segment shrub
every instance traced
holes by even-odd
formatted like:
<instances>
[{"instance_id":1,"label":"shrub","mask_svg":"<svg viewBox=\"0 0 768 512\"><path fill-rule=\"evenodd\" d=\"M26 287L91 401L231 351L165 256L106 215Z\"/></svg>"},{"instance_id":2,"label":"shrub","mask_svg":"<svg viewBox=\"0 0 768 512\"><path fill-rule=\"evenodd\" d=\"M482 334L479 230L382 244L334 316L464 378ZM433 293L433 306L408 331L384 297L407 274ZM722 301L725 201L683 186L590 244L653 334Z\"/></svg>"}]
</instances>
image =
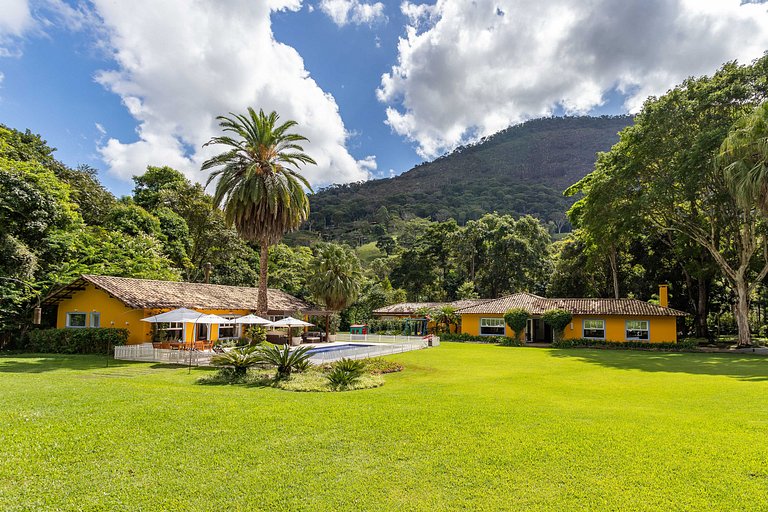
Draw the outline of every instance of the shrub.
<instances>
[{"instance_id":1,"label":"shrub","mask_svg":"<svg viewBox=\"0 0 768 512\"><path fill-rule=\"evenodd\" d=\"M50 329L32 330L27 333L26 349L33 352L71 354L107 354L113 346L126 345L129 334L128 330L123 328L88 328L82 329L62 328L60 329Z\"/></svg>"},{"instance_id":2,"label":"shrub","mask_svg":"<svg viewBox=\"0 0 768 512\"><path fill-rule=\"evenodd\" d=\"M529 314L525 309L519 308L514 308L507 311L504 315L505 322L514 333L516 339L520 340L525 331L526 326L529 318Z\"/></svg>"},{"instance_id":3,"label":"shrub","mask_svg":"<svg viewBox=\"0 0 768 512\"><path fill-rule=\"evenodd\" d=\"M553 309L544 312L542 316L542 320L553 329L555 341L562 339L563 332L566 327L572 320L572 314L568 311L561 309Z\"/></svg>"},{"instance_id":4,"label":"shrub","mask_svg":"<svg viewBox=\"0 0 768 512\"><path fill-rule=\"evenodd\" d=\"M248 327L245 331L245 337L247 343L257 345L262 344L266 342L266 329L262 326L257 325L253 325Z\"/></svg>"},{"instance_id":5,"label":"shrub","mask_svg":"<svg viewBox=\"0 0 768 512\"><path fill-rule=\"evenodd\" d=\"M372 374L384 374L398 372L403 370L402 364L379 357L377 358L372 358L363 360L365 371L369 372Z\"/></svg>"},{"instance_id":6,"label":"shrub","mask_svg":"<svg viewBox=\"0 0 768 512\"><path fill-rule=\"evenodd\" d=\"M441 341L468 342L487 343L492 344L498 342L496 337L484 336L473 335L465 333L445 333L440 336Z\"/></svg>"},{"instance_id":7,"label":"shrub","mask_svg":"<svg viewBox=\"0 0 768 512\"><path fill-rule=\"evenodd\" d=\"M636 350L669 351L688 351L693 350L698 347L698 342L694 339L686 339L676 343L672 342L655 343L636 341L621 342L617 341L587 339L582 338L577 339L557 340L551 345L555 348L588 348Z\"/></svg>"},{"instance_id":8,"label":"shrub","mask_svg":"<svg viewBox=\"0 0 768 512\"><path fill-rule=\"evenodd\" d=\"M211 358L211 364L215 366L224 367L232 372L233 377L237 378L241 378L245 376L248 369L259 364L261 360L257 351L256 347L245 347L243 348L238 348L216 355Z\"/></svg>"},{"instance_id":9,"label":"shrub","mask_svg":"<svg viewBox=\"0 0 768 512\"><path fill-rule=\"evenodd\" d=\"M312 355L308 353L311 347L299 347L292 351L287 344L281 349L279 346L273 345L258 348L259 361L274 366L277 370L276 378L281 379L289 377L293 370L305 371L309 366L309 359Z\"/></svg>"},{"instance_id":10,"label":"shrub","mask_svg":"<svg viewBox=\"0 0 768 512\"><path fill-rule=\"evenodd\" d=\"M520 340L504 336L485 336L473 335L465 333L455 334L450 334L446 333L440 335L441 341L466 342L470 342L488 344L500 344L503 346L523 346L524 343Z\"/></svg>"},{"instance_id":11,"label":"shrub","mask_svg":"<svg viewBox=\"0 0 768 512\"><path fill-rule=\"evenodd\" d=\"M331 372L326 376L332 389L345 389L355 384L363 374L366 365L361 361L344 358L332 365Z\"/></svg>"}]
</instances>

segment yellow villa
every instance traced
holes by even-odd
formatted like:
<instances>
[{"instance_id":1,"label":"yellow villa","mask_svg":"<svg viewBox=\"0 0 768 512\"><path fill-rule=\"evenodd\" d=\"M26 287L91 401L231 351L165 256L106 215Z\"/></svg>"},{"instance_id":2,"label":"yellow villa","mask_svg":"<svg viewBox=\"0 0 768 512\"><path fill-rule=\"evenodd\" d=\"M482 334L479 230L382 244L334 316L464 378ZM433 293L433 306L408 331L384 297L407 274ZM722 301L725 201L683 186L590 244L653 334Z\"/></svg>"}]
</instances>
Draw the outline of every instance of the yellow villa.
<instances>
[{"instance_id":1,"label":"yellow villa","mask_svg":"<svg viewBox=\"0 0 768 512\"><path fill-rule=\"evenodd\" d=\"M44 306L57 307L56 324L57 328L85 328L106 327L125 328L129 331L128 344L148 343L152 341L153 326L142 319L174 309L184 307L208 314L213 314L231 319L248 314L256 310L258 288L183 282L175 282L91 275L82 275L79 279L49 294L43 301ZM159 326L165 335L190 343L194 341L205 340L213 341L226 338L235 338L239 336L239 326L232 324L214 324L172 323ZM273 320L297 314L302 316L327 314L304 301L279 290L268 289L269 320Z\"/></svg>"},{"instance_id":2,"label":"yellow villa","mask_svg":"<svg viewBox=\"0 0 768 512\"><path fill-rule=\"evenodd\" d=\"M668 307L667 286L661 285L659 305L634 299L574 298L546 298L528 293L518 293L458 310L462 332L479 336L511 336L515 335L503 320L504 312L514 308L524 308L531 316L526 329L525 340L531 342L552 342L553 336L552 329L541 320L541 315L547 310L562 309L570 312L574 317L563 333L563 339L577 339L582 338L620 342L637 341L656 343L677 341L677 318L688 314Z\"/></svg>"}]
</instances>

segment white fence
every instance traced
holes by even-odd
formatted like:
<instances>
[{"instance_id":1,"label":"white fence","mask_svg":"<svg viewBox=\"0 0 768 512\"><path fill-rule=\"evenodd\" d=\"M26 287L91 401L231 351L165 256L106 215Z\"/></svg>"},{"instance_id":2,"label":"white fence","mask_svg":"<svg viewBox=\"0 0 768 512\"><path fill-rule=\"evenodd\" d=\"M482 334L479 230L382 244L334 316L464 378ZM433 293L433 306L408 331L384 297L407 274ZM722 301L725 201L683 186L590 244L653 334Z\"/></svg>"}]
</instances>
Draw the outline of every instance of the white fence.
<instances>
[{"instance_id":1,"label":"white fence","mask_svg":"<svg viewBox=\"0 0 768 512\"><path fill-rule=\"evenodd\" d=\"M118 346L114 347L114 358L120 360L155 362L169 364L173 364L199 366L210 366L210 358L215 354L212 352L156 349L150 344L139 344L133 345Z\"/></svg>"},{"instance_id":2,"label":"white fence","mask_svg":"<svg viewBox=\"0 0 768 512\"><path fill-rule=\"evenodd\" d=\"M419 336L389 335L368 334L362 335L346 333L338 333L336 336L336 342L387 343L395 343L399 344L406 343L422 343L429 345L428 341L431 339L431 346L439 346L440 338L436 336Z\"/></svg>"}]
</instances>

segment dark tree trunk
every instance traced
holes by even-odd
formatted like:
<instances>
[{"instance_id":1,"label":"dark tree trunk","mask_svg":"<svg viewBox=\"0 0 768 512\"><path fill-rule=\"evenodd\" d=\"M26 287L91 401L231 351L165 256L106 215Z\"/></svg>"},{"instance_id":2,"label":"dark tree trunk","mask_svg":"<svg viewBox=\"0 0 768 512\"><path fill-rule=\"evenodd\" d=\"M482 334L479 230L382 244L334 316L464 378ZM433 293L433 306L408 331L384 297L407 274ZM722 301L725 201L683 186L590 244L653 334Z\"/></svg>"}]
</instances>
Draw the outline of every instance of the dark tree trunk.
<instances>
[{"instance_id":1,"label":"dark tree trunk","mask_svg":"<svg viewBox=\"0 0 768 512\"><path fill-rule=\"evenodd\" d=\"M735 284L736 284L737 303L734 306L734 312L738 328L738 347L747 347L751 345L751 337L749 321L749 287L744 278L740 275Z\"/></svg>"},{"instance_id":2,"label":"dark tree trunk","mask_svg":"<svg viewBox=\"0 0 768 512\"><path fill-rule=\"evenodd\" d=\"M611 245L610 249L608 254L611 268L612 278L613 283L614 297L619 300L620 296L619 283L618 273L617 250L615 246Z\"/></svg>"},{"instance_id":3,"label":"dark tree trunk","mask_svg":"<svg viewBox=\"0 0 768 512\"><path fill-rule=\"evenodd\" d=\"M700 278L698 281L698 293L696 310L695 327L695 333L697 338L709 338L710 336L708 325L709 289L710 283L708 279L704 278Z\"/></svg>"},{"instance_id":4,"label":"dark tree trunk","mask_svg":"<svg viewBox=\"0 0 768 512\"><path fill-rule=\"evenodd\" d=\"M259 316L266 317L268 312L268 298L267 293L268 285L267 281L268 275L268 255L269 245L265 242L261 242L260 249L260 271L259 286L257 298L257 315Z\"/></svg>"}]
</instances>

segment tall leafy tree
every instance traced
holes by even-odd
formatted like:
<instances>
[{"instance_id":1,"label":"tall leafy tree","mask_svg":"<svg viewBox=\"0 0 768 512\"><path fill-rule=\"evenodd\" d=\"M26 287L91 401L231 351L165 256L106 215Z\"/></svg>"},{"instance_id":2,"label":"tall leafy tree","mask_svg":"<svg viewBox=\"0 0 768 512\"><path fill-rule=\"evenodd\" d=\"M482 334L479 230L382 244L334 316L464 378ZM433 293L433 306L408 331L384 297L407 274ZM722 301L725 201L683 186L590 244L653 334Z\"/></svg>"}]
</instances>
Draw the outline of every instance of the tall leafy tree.
<instances>
[{"instance_id":1,"label":"tall leafy tree","mask_svg":"<svg viewBox=\"0 0 768 512\"><path fill-rule=\"evenodd\" d=\"M301 165L316 164L299 143L308 140L303 135L289 132L297 123L291 120L278 125L279 116L275 111L267 115L261 109L257 114L251 107L246 115L219 116L220 126L227 135L213 137L206 145L216 145L227 146L227 150L203 163L202 170L216 169L209 176L207 184L217 180L214 196L215 205L223 207L226 222L233 225L244 239L257 242L260 247L258 312L263 315L268 311L267 294L268 262L269 247L279 241L285 233L297 229L309 214L309 203L305 190L311 188L308 182L298 171Z\"/></svg>"}]
</instances>

